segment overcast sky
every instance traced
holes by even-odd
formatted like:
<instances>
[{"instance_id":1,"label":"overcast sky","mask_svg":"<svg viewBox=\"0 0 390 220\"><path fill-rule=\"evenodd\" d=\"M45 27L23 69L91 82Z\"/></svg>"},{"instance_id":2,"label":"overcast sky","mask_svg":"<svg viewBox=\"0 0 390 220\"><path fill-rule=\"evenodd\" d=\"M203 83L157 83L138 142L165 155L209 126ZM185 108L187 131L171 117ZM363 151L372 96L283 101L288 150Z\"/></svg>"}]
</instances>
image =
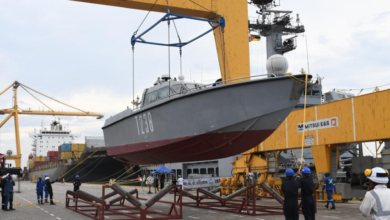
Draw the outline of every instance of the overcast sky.
<instances>
[{"instance_id":1,"label":"overcast sky","mask_svg":"<svg viewBox=\"0 0 390 220\"><path fill-rule=\"evenodd\" d=\"M132 55L130 39L147 12L120 8L62 0L22 0L14 1L0 0L0 91L4 89L16 80L43 93L84 110L102 113L107 118L131 105L132 96ZM324 93L334 88L343 89L357 89L351 92L357 94L359 89L378 86L390 83L390 68L388 54L390 50L390 1L384 0L369 4L362 1L337 1L301 0L291 1L281 0L282 7L277 8L291 10L300 14L301 23L305 26L306 34L298 37L298 49L285 55L289 61L289 72L298 73L301 68L307 69L307 54L309 58L310 73L323 77ZM213 36L210 34L183 48L183 75L192 81L210 83L221 77L220 73ZM137 44L135 50L135 94L141 96L143 89L152 85L156 78L168 72L167 48ZM21 166L26 166L27 157L31 150L32 139L27 134L39 128L42 122L46 127L53 121L53 116L30 116L24 115L19 118L23 160ZM70 127L73 132L81 134L77 142L84 142L84 136L103 136L101 128L105 121L87 117L60 117L63 124ZM251 75L265 74L265 37L259 42L250 42ZM200 33L208 28L207 24L185 20L176 23L181 39L187 39ZM11 119L0 131L0 152L5 153L8 149L15 150L14 123ZM23 109L42 109L43 105L19 88L19 106ZM148 35L148 39L165 43L167 39L167 25L161 25ZM179 53L177 49L171 49L171 75L179 76ZM0 96L0 109L12 107L12 93L8 92ZM158 13L151 13L140 30L149 26L163 15ZM58 105L41 98L56 110L71 110L63 106ZM256 16L255 6L248 6L249 16ZM372 92L371 88L362 93ZM7 116L0 116L1 121ZM380 89L390 88L386 86Z\"/></svg>"}]
</instances>

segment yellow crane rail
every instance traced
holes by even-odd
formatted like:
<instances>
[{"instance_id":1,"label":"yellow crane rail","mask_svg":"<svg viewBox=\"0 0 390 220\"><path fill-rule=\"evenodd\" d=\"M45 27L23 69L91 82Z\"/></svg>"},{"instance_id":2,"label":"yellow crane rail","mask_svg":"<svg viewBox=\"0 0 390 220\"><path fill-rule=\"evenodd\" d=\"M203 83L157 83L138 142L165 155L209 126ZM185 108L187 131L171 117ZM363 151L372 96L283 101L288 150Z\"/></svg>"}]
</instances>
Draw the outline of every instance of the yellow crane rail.
<instances>
[{"instance_id":1,"label":"yellow crane rail","mask_svg":"<svg viewBox=\"0 0 390 220\"><path fill-rule=\"evenodd\" d=\"M390 90L386 90L346 99L311 107L306 109L306 126L309 126L305 131L305 137L308 139L304 147L314 147L318 146L360 142L378 141L379 140L390 139ZM303 121L303 110L297 110L291 112L288 116L275 131L275 132L264 141L252 149L243 153L244 154L255 152L281 150L296 149L301 148L301 132L298 127ZM332 125L332 120L337 124Z\"/></svg>"},{"instance_id":2,"label":"yellow crane rail","mask_svg":"<svg viewBox=\"0 0 390 220\"><path fill-rule=\"evenodd\" d=\"M332 150L339 144L378 141L390 139L390 90L386 90L368 94L311 107L306 109L306 124L304 148L311 148L317 172L317 173L329 171L331 167L330 155ZM267 139L258 145L242 154L243 156L232 166L241 166L245 163L249 169L250 158L256 158L254 155L258 154L296 149L302 148L302 137L303 109L293 111ZM244 169L237 169L239 173ZM260 163L262 166L266 163ZM378 151L379 147L375 149Z\"/></svg>"}]
</instances>

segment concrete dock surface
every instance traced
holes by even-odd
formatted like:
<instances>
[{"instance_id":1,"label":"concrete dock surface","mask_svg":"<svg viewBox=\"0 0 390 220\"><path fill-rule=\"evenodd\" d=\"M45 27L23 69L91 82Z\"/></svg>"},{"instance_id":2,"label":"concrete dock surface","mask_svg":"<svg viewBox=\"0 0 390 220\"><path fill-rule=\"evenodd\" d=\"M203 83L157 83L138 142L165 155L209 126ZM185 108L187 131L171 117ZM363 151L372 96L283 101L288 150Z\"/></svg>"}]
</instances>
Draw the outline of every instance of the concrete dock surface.
<instances>
[{"instance_id":1,"label":"concrete dock surface","mask_svg":"<svg viewBox=\"0 0 390 220\"><path fill-rule=\"evenodd\" d=\"M43 205L38 205L35 190L35 183L25 181L20 184L20 189L21 193L14 193L14 205L15 211L0 211L0 220L82 220L86 220L90 218L65 208L65 195L67 190L73 190L73 183L57 183L53 184L54 198L56 205L51 205L47 203ZM188 220L207 220L224 219L231 220L244 219L267 220L284 220L284 215L255 216L251 216L220 211L183 206L183 219ZM340 219L344 220L351 219L365 219L359 212L360 201L345 203L336 203L336 210L330 210L325 208L325 203L317 203L318 210L316 216L316 220L331 219ZM94 195L100 197L102 193L102 187L98 185L89 185L83 184L80 189ZM146 194L150 190L146 187L142 188L138 187L139 197L144 198L151 198L154 194ZM152 207L156 210L164 210L168 209L167 204L157 203ZM260 201L270 205L274 204L280 206L275 200L268 200ZM173 194L168 194L164 200L172 200ZM115 216L107 216L106 219L115 219ZM135 187L125 187L126 190L130 190ZM304 219L301 214L299 219ZM15 191L18 189L15 186Z\"/></svg>"}]
</instances>

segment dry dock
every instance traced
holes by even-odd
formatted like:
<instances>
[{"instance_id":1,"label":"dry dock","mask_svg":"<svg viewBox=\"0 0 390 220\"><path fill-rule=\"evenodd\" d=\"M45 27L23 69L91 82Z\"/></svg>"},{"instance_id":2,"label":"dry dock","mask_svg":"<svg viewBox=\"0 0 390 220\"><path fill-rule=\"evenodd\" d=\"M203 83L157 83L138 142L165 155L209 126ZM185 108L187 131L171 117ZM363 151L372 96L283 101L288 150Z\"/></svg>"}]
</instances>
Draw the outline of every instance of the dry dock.
<instances>
[{"instance_id":1,"label":"dry dock","mask_svg":"<svg viewBox=\"0 0 390 220\"><path fill-rule=\"evenodd\" d=\"M70 183L56 183L53 185L54 189L54 197L57 205L51 205L47 204L41 205L37 205L35 190L35 184L30 182L21 182L21 193L14 193L14 208L17 210L8 212L2 211L0 213L0 220L56 220L84 220L92 219L65 208L65 194L67 190L72 190L74 186ZM235 220L240 219L271 220L281 220L285 217L280 215L274 216L250 216L217 211L213 211L205 209L200 209L183 206L183 219L188 220L204 220L227 219ZM351 219L366 219L361 216L359 210L360 202L351 202L353 203L336 204L337 210L328 210L324 207L324 203L318 203L318 211L316 217L317 220L330 219L340 219L344 220ZM95 185L82 185L80 189L97 196L101 196L101 186ZM145 186L143 189L138 188L140 197L145 198L149 198L155 194L147 194L148 190ZM163 210L167 208L165 204L157 204L154 208ZM108 215L106 219L115 219L115 217ZM267 205L275 201L266 200ZM304 219L301 214L300 219ZM168 197L172 197L171 193Z\"/></svg>"}]
</instances>

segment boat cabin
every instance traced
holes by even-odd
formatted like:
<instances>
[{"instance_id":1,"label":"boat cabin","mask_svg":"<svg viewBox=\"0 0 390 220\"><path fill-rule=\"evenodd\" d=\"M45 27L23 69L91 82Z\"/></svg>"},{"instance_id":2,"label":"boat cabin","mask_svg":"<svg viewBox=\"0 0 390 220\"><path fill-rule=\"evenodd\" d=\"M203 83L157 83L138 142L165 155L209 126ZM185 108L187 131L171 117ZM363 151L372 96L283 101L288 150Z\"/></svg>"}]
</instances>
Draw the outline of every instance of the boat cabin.
<instances>
[{"instance_id":1,"label":"boat cabin","mask_svg":"<svg viewBox=\"0 0 390 220\"><path fill-rule=\"evenodd\" d=\"M191 92L205 87L203 84L188 82L184 82L184 76L179 76L177 81L176 77L172 80L168 75L163 75L162 77L157 79L153 86L144 90L141 101L141 107L147 105L151 104L169 97L177 95L186 94L187 92Z\"/></svg>"},{"instance_id":2,"label":"boat cabin","mask_svg":"<svg viewBox=\"0 0 390 220\"><path fill-rule=\"evenodd\" d=\"M343 91L331 90L333 91L328 92L324 94L324 103L328 103L331 102L348 98L351 98L355 96L354 94L345 92Z\"/></svg>"}]
</instances>

